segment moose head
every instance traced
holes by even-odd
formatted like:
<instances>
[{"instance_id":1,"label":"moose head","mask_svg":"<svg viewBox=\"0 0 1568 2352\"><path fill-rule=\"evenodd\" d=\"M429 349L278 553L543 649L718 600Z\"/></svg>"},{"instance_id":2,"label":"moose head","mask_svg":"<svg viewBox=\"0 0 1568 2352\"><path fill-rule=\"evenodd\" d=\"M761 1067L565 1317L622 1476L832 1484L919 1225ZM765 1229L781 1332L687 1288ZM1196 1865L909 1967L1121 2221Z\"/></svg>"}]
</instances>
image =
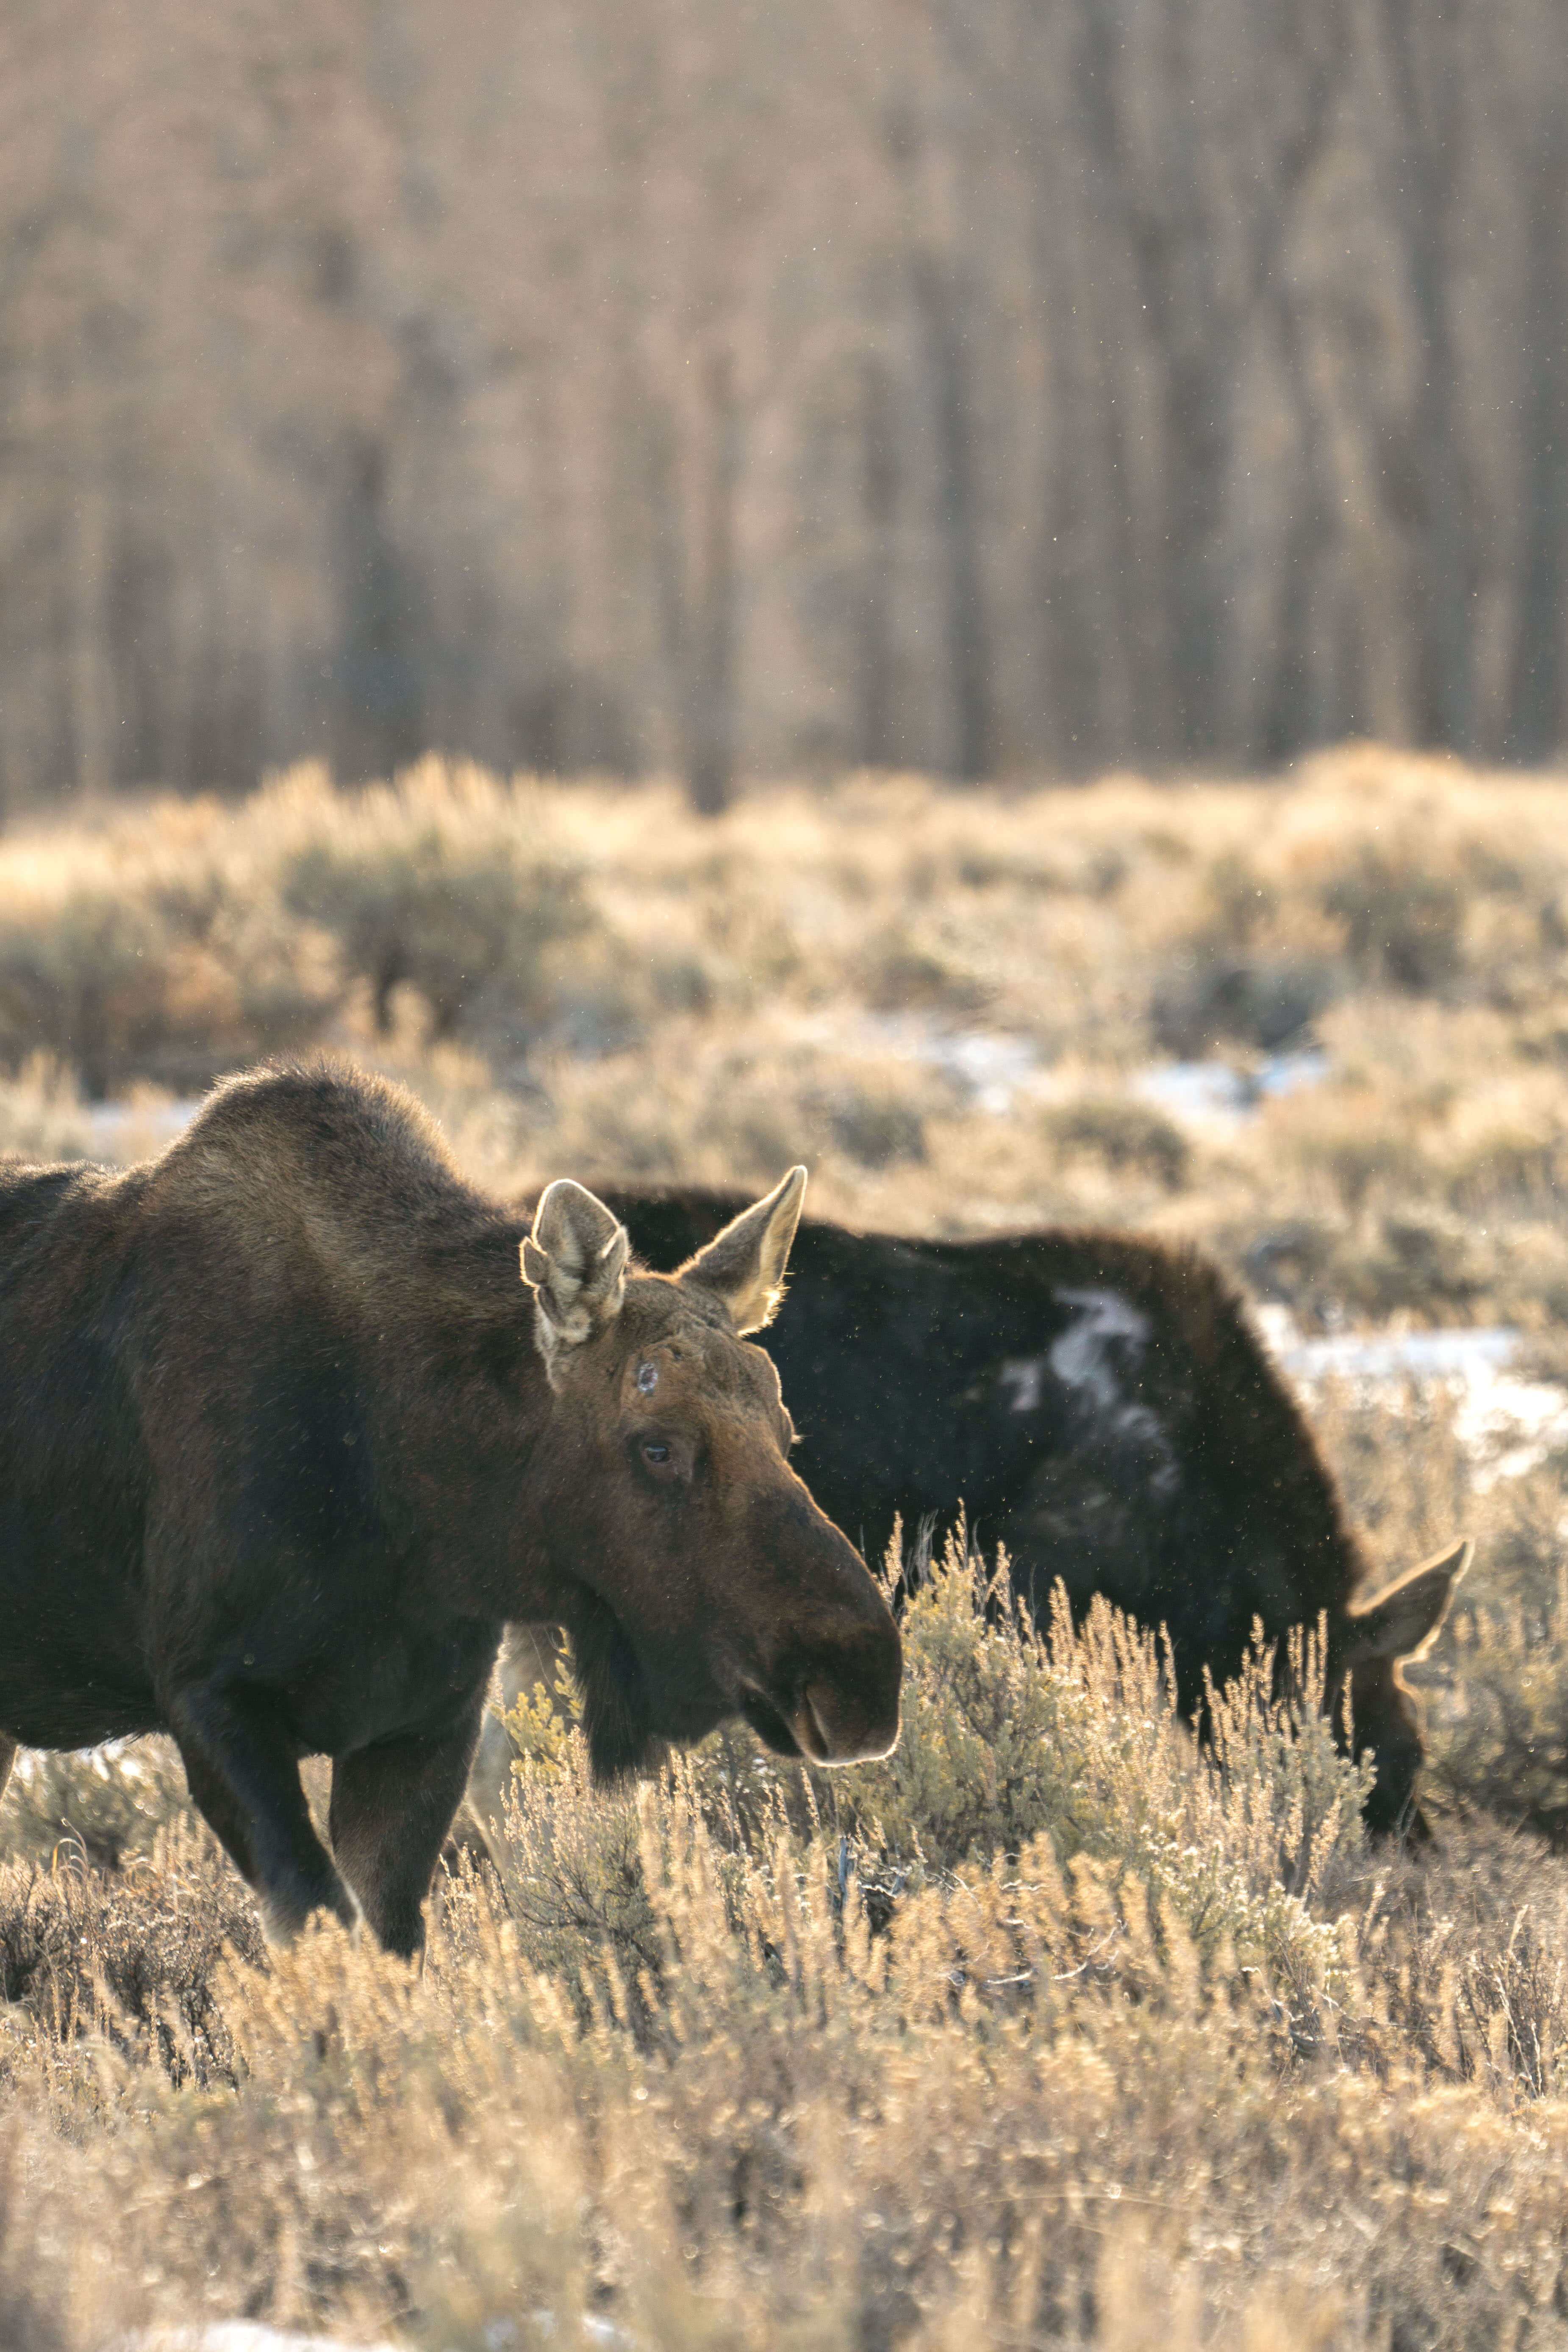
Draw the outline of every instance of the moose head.
<instances>
[{"instance_id":1,"label":"moose head","mask_svg":"<svg viewBox=\"0 0 1568 2352\"><path fill-rule=\"evenodd\" d=\"M535 1337L552 1396L542 1535L576 1660L593 1767L605 1780L637 1766L658 1738L691 1741L738 1712L775 1751L827 1766L882 1756L897 1742L901 1659L900 1638L886 1601L854 1548L818 1507L788 1461L795 1433L771 1358L747 1339L778 1311L806 1175L797 1167L672 1275L646 1274L631 1263L626 1230L592 1192L566 1179L547 1187L521 1247L521 1276L535 1296Z\"/></svg>"},{"instance_id":2,"label":"moose head","mask_svg":"<svg viewBox=\"0 0 1568 2352\"><path fill-rule=\"evenodd\" d=\"M1376 1782L1364 1810L1368 1826L1376 1831L1425 1830L1415 1802L1416 1780L1424 1759L1420 1697L1405 1685L1402 1668L1425 1657L1442 1627L1455 1587L1470 1563L1474 1545L1461 1538L1368 1596L1355 1598L1342 1616L1330 1622L1327 1685L1330 1693L1347 1692L1354 1754L1371 1753L1375 1759Z\"/></svg>"}]
</instances>

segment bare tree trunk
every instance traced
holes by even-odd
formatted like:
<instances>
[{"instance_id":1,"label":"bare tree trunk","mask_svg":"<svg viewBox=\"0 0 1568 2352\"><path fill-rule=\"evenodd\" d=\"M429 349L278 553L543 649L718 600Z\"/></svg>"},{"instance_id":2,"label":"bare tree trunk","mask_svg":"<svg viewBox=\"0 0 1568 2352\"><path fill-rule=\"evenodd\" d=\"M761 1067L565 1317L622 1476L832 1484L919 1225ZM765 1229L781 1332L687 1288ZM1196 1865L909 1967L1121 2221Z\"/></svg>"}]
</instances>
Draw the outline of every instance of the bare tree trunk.
<instances>
[{"instance_id":1,"label":"bare tree trunk","mask_svg":"<svg viewBox=\"0 0 1568 2352\"><path fill-rule=\"evenodd\" d=\"M1549 129L1529 215L1529 249L1524 345L1528 354L1526 443L1523 479L1525 527L1510 754L1524 761L1544 761L1560 752L1568 738L1567 656L1568 595L1568 271L1564 266L1564 241L1568 236L1568 147L1555 120Z\"/></svg>"},{"instance_id":2,"label":"bare tree trunk","mask_svg":"<svg viewBox=\"0 0 1568 2352\"><path fill-rule=\"evenodd\" d=\"M700 535L694 610L688 619L685 709L688 789L693 807L705 815L721 814L733 798L736 742L737 573L735 507L741 467L741 422L735 397L732 360L726 351L711 355L705 369L700 453L702 467Z\"/></svg>"},{"instance_id":3,"label":"bare tree trunk","mask_svg":"<svg viewBox=\"0 0 1568 2352\"><path fill-rule=\"evenodd\" d=\"M1350 63L1343 8L1334 0L1308 11L1237 13L1230 28L1230 71L1237 79L1247 68L1257 107L1231 105L1212 125L1205 117L1219 101L1215 63L1226 25L1193 0L1079 1L1076 89L1099 198L1131 263L1159 387L1163 486L1160 553L1163 675L1148 682L1164 754L1193 759L1224 749L1221 685L1228 583L1220 574L1220 536L1235 442L1234 404L1247 340L1287 235L1299 189L1325 140ZM1226 133L1237 146L1215 172Z\"/></svg>"},{"instance_id":4,"label":"bare tree trunk","mask_svg":"<svg viewBox=\"0 0 1568 2352\"><path fill-rule=\"evenodd\" d=\"M386 518L387 454L380 441L363 434L351 435L343 459L344 480L339 531L341 637L339 657L342 700L339 755L351 773L384 775L412 760L424 749L423 633L416 625L405 569L390 534Z\"/></svg>"},{"instance_id":5,"label":"bare tree trunk","mask_svg":"<svg viewBox=\"0 0 1568 2352\"><path fill-rule=\"evenodd\" d=\"M991 772L994 761L994 711L990 644L984 596L982 528L962 290L954 269L923 255L914 263L913 284L931 376L937 461L937 514L944 562L945 646L952 705L951 771L963 781L980 781Z\"/></svg>"},{"instance_id":6,"label":"bare tree trunk","mask_svg":"<svg viewBox=\"0 0 1568 2352\"><path fill-rule=\"evenodd\" d=\"M79 443L79 469L74 507L74 560L71 570L69 691L76 790L84 796L103 793L112 782L110 688L106 636L108 567L106 496L93 458Z\"/></svg>"},{"instance_id":7,"label":"bare tree trunk","mask_svg":"<svg viewBox=\"0 0 1568 2352\"><path fill-rule=\"evenodd\" d=\"M896 570L893 533L897 509L898 480L891 388L886 365L874 355L865 358L860 375L861 485L866 550L860 601L860 643L856 681L855 752L862 766L885 767L895 763L892 618Z\"/></svg>"},{"instance_id":8,"label":"bare tree trunk","mask_svg":"<svg viewBox=\"0 0 1568 2352\"><path fill-rule=\"evenodd\" d=\"M1415 584L1418 602L1418 731L1421 740L1468 749L1472 723L1471 601L1474 583L1464 452L1459 444L1456 399L1456 355L1450 314L1453 195L1462 178L1460 79L1454 46L1459 12L1446 0L1376 0L1395 129L1387 154L1422 349L1414 435L1415 475L1420 488Z\"/></svg>"}]
</instances>

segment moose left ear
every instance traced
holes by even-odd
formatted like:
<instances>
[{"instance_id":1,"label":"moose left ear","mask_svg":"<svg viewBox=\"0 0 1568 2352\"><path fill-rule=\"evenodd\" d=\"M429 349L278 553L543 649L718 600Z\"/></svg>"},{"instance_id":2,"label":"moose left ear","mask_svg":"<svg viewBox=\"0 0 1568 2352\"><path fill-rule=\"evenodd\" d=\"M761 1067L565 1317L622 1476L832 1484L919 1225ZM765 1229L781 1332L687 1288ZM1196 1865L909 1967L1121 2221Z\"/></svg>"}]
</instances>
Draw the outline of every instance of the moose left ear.
<instances>
[{"instance_id":1,"label":"moose left ear","mask_svg":"<svg viewBox=\"0 0 1568 2352\"><path fill-rule=\"evenodd\" d=\"M617 1315L623 1303L629 1240L625 1227L594 1194L569 1179L551 1182L538 1202L531 1234L521 1244L521 1278L536 1295L536 1340L553 1383L563 1353L585 1341Z\"/></svg>"},{"instance_id":2,"label":"moose left ear","mask_svg":"<svg viewBox=\"0 0 1568 2352\"><path fill-rule=\"evenodd\" d=\"M679 1270L679 1280L694 1283L718 1294L730 1311L738 1332L742 1335L767 1326L782 1303L785 1268L800 1215L808 1173L804 1166L795 1167L771 1193L734 1220Z\"/></svg>"}]
</instances>

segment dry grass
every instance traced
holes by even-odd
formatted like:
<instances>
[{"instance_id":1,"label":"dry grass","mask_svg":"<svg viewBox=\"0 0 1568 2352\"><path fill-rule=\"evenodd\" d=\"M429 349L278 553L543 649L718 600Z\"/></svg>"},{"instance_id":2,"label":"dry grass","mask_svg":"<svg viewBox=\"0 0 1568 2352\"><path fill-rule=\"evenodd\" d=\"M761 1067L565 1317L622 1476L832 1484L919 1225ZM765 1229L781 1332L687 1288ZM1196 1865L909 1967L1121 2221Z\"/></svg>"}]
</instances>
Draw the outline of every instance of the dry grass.
<instances>
[{"instance_id":1,"label":"dry grass","mask_svg":"<svg viewBox=\"0 0 1568 2352\"><path fill-rule=\"evenodd\" d=\"M531 1713L500 1882L448 1883L422 1979L325 1932L268 1966L250 1909L156 1742L107 1759L27 1762L6 1803L0 1927L0 2344L96 2352L126 2328L242 2315L470 2352L581 2344L685 2347L1415 2347L1568 2341L1568 1560L1559 1461L1489 1480L1437 1396L1393 1411L1328 1392L1314 1410L1355 1512L1391 1570L1468 1527L1479 1562L1421 1682L1428 1701L1436 1843L1415 1860L1363 1847L1352 1774L1312 1720L1280 1717L1256 1677L1234 1697L1218 1759L1200 1759L1164 1702L1156 1651L1109 1617L1035 1642L992 1608L956 1552L910 1619L908 1732L891 1765L806 1782L725 1738L656 1786L603 1800L547 1708ZM346 797L304 770L240 806L160 803L0 838L0 1147L58 1156L154 1149L175 1097L262 1050L320 1039L397 1072L431 1101L473 1173L503 1190L563 1172L760 1181L807 1156L817 1210L896 1229L955 1232L1081 1217L1198 1235L1304 1323L1513 1320L1531 1329L1547 1371L1568 1303L1568 798L1562 785L1362 750L1278 785L959 795L906 778L761 794L701 827L673 792L503 784L430 762L381 793ZM1327 1056L1323 1080L1232 1124L1178 1118L1134 1084L1161 1053L1223 1051L1241 1070L1305 1041Z\"/></svg>"},{"instance_id":2,"label":"dry grass","mask_svg":"<svg viewBox=\"0 0 1568 2352\"><path fill-rule=\"evenodd\" d=\"M693 819L674 789L541 786L426 761L390 787L338 794L320 769L294 771L242 805L160 802L0 841L0 1139L84 1149L68 1090L189 1089L257 1054L321 1037L396 1066L435 1099L476 1171L506 1184L563 1169L757 1181L806 1153L820 1209L913 1230L979 1230L1013 1220L1092 1216L1200 1233L1240 1267L1267 1265L1304 1318L1403 1313L1552 1321L1568 1297L1568 837L1563 785L1362 749L1323 759L1279 785L1157 789L1129 777L1077 793L952 793L908 777L759 793L712 824ZM1225 1051L1241 1068L1310 1037L1329 1055L1323 1085L1267 1104L1248 1125L1186 1133L1129 1088L1135 1071L1163 1051Z\"/></svg>"},{"instance_id":3,"label":"dry grass","mask_svg":"<svg viewBox=\"0 0 1568 2352\"><path fill-rule=\"evenodd\" d=\"M1568 2188L1568 2004L1557 1950L1568 1919L1568 1868L1496 1829L1453 1829L1420 1865L1365 1850L1356 1771L1335 1755L1318 1718L1280 1710L1254 1674L1231 1698L1217 1758L1201 1758L1164 1701L1155 1645L1104 1612L1078 1637L1059 1619L1042 1643L994 1612L954 1549L911 1611L908 1736L896 1763L813 1781L721 1738L657 1783L608 1800L588 1788L581 1741L554 1736L521 1775L506 1826L502 1878L448 1882L423 1978L323 1929L265 1967L234 1877L188 1822L162 1827L146 1856L108 1882L68 1864L0 1872L4 2101L0 2341L86 2350L121 2329L223 2314L443 2346L1135 2345L1156 2327L1190 2346L1510 2342L1568 2302L1568 2260L1557 2218Z\"/></svg>"}]
</instances>

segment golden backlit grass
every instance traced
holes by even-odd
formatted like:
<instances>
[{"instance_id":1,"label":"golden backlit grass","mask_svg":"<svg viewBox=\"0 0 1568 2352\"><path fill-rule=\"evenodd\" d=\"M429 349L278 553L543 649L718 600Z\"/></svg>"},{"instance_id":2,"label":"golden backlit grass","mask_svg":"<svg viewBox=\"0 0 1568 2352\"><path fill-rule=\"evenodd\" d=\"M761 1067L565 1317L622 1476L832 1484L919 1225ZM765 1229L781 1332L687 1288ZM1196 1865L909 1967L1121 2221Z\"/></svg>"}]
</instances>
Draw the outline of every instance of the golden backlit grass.
<instances>
[{"instance_id":1,"label":"golden backlit grass","mask_svg":"<svg viewBox=\"0 0 1568 2352\"><path fill-rule=\"evenodd\" d=\"M957 1552L911 1612L908 1732L898 1763L804 1783L729 1738L651 1785L607 1798L589 1790L578 1741L523 1770L495 1878L447 1882L423 1976L323 1928L264 1965L233 1874L185 1822L163 1826L150 1854L107 1882L68 1866L0 1873L0 1948L12 2002L0 2015L0 2340L76 2351L123 2330L226 2315L489 2352L495 2345L846 2347L1141 2343L1155 2330L1180 2346L1513 2342L1568 2300L1568 2009L1557 1951L1568 1915L1564 1866L1493 1830L1455 1829L1424 1864L1366 1850L1355 1778L1313 1717L1279 1709L1255 1675L1231 1702L1218 1758L1200 1757L1163 1701L1154 1646L1104 1612L1078 1637L1059 1620L1043 1644L994 1612Z\"/></svg>"},{"instance_id":2,"label":"golden backlit grass","mask_svg":"<svg viewBox=\"0 0 1568 2352\"><path fill-rule=\"evenodd\" d=\"M730 1736L655 1786L605 1799L541 1712L496 1878L447 1884L422 1978L323 1931L268 1963L244 1890L188 1811L176 1766L156 1742L104 1760L26 1759L0 1826L0 2343L30 2352L96 2352L127 2329L240 2316L468 2352L605 2343L640 2347L1436 2346L1567 2341L1567 1869L1541 1833L1568 1830L1568 1572L1560 1459L1488 1483L1436 1397L1390 1409L1327 1391L1312 1408L1355 1515L1390 1570L1467 1528L1479 1557L1422 1682L1432 1727L1435 1846L1416 1858L1364 1848L1349 1774L1321 1733L1239 1695L1228 1753L1205 1763L1163 1705L1154 1650L1108 1619L1038 1644L981 1606L959 1559L911 1621L907 1738L892 1766L803 1783ZM963 793L899 777L762 793L702 825L671 789L511 783L434 762L363 795L305 769L237 806L156 802L0 836L0 1150L132 1158L156 1147L174 1101L258 1053L322 1042L396 1073L432 1103L470 1172L503 1192L562 1173L759 1182L807 1157L816 1210L889 1229L955 1233L1084 1218L1196 1235L1305 1325L1517 1321L1551 1370L1568 1300L1568 789L1365 748L1328 757L1278 784ZM1183 1121L1137 1087L1150 1061L1218 1052L1244 1071L1304 1042L1326 1056L1322 1078L1233 1124Z\"/></svg>"},{"instance_id":3,"label":"golden backlit grass","mask_svg":"<svg viewBox=\"0 0 1568 2352\"><path fill-rule=\"evenodd\" d=\"M672 787L513 782L429 760L391 785L342 793L315 767L275 780L246 803L150 802L0 839L0 1140L28 1150L96 1149L75 1095L198 1089L225 1066L321 1039L396 1067L437 1104L473 1171L502 1186L572 1171L758 1182L797 1156L812 1160L818 1210L905 1230L977 1231L1012 1222L1090 1216L1198 1234L1313 1318L1554 1320L1568 1299L1568 786L1363 747L1322 758L1281 782L1157 788L1131 777L1077 791L952 792L913 777L759 792L716 822L695 820ZM1322 1084L1265 1104L1253 1121L1190 1133L1135 1089L1150 1060L1220 1051L1244 1070L1305 1041L1328 1055ZM1009 1041L1002 1063L973 1055L974 1036ZM110 1139L122 1155L146 1138L130 1120Z\"/></svg>"}]
</instances>

